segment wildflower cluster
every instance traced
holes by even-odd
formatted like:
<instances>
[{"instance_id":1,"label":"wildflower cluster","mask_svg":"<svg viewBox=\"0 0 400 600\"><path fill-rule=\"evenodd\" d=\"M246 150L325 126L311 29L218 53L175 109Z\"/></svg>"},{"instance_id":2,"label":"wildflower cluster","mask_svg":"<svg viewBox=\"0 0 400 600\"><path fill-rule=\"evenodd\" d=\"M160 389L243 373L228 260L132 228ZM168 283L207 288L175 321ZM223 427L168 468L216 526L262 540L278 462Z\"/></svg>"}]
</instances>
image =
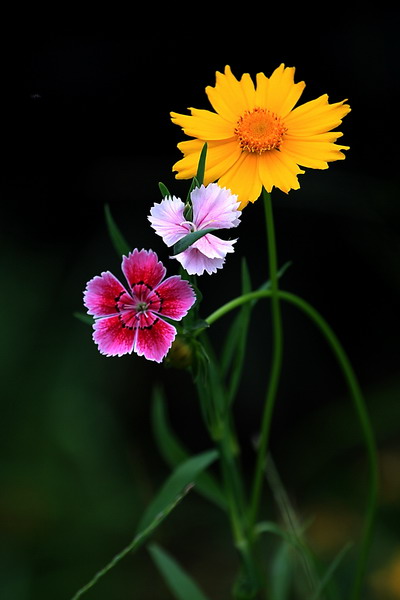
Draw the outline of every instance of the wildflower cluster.
<instances>
[{"instance_id":1,"label":"wildflower cluster","mask_svg":"<svg viewBox=\"0 0 400 600\"><path fill-rule=\"evenodd\" d=\"M169 464L175 463L176 469L145 516L143 525L130 546L75 596L76 600L123 556L140 545L179 502L199 475L208 475L197 483L205 496L225 511L231 527L233 542L240 558L240 571L232 591L234 600L255 600L271 590L258 544L261 532L281 533L279 526L259 520L263 485L267 463L269 432L281 371L283 349L280 303L285 300L303 311L317 326L332 349L345 376L360 423L368 453L370 476L363 538L354 579L352 600L359 600L374 516L377 492L376 454L372 432L360 389L346 354L329 326L314 308L294 294L280 290L278 280L283 269L278 270L271 193L274 187L286 193L299 188L298 176L304 172L302 168L326 169L329 162L344 159L347 148L336 143L342 134L336 130L350 109L344 100L330 105L327 94L296 107L306 84L294 82L294 70L282 64L268 77L258 72L255 85L247 73L237 80L228 65L222 73L216 72L216 87L206 87L206 93L215 112L192 108L190 116L171 112L171 118L191 139L177 144L184 156L172 166L178 179L192 179L187 199L183 201L161 186L162 199L150 208L145 222L165 244L174 266L179 265L180 274L166 276L166 269L154 250L136 249L123 253L121 269L126 281L125 286L108 270L88 281L84 294L84 305L93 319L93 339L102 355L119 356L133 353L155 362L178 363L184 368L191 367L203 420L215 449L191 458L169 429L160 409L157 414L162 424L157 428ZM262 416L256 421L259 428L254 471L250 484L242 478L239 445L231 408L243 369L251 309L259 299L270 299L272 327L272 356L270 369L266 369L268 383ZM268 250L269 280L256 290L252 290L248 273L243 267L241 295L225 304L203 320L198 316L201 295L196 276L215 275L224 266L227 255L234 252L238 238L229 235L241 222L243 209L259 197L263 198ZM197 586L154 546L150 551L168 572L168 582L178 573L172 593L180 598L203 597ZM237 307L242 307L230 328L220 356L215 352L203 329ZM209 473L202 473L217 457L221 465L221 482ZM318 598L326 583L324 576L306 598ZM193 354L205 358L198 370L192 368ZM284 539L290 541L290 536L284 532ZM301 546L296 538L296 551Z\"/></svg>"},{"instance_id":2,"label":"wildflower cluster","mask_svg":"<svg viewBox=\"0 0 400 600\"><path fill-rule=\"evenodd\" d=\"M344 101L330 105L326 95L298 107L294 108L304 88L304 82L294 84L294 69L280 65L268 79L262 72L256 75L256 88L247 73L238 81L227 65L223 74L217 72L216 87L206 87L206 93L216 113L191 108L191 117L171 112L172 121L182 127L183 131L195 139L177 144L185 156L173 166L178 178L194 178L198 172L202 151L207 143L207 163L203 165L205 185L194 186L187 203L174 196L168 196L151 208L148 218L151 226L169 248L186 239L192 240L171 257L177 260L188 275L213 274L223 267L227 254L233 252L236 239L222 239L213 232L239 226L242 208L260 196L263 186L268 192L275 186L286 192L299 187L297 175L303 172L298 165L316 168L327 168L327 162L344 158L342 151L348 148L334 143L342 134L330 131L340 124L342 118L350 109ZM113 356L134 352L150 360L161 362L167 354L176 335L176 328L164 318L181 321L195 302L195 294L189 283L178 276L164 280L165 270L154 251L136 250L123 258L122 269L128 284L128 290L108 271L88 282L83 302L95 321L93 338L102 354Z\"/></svg>"}]
</instances>

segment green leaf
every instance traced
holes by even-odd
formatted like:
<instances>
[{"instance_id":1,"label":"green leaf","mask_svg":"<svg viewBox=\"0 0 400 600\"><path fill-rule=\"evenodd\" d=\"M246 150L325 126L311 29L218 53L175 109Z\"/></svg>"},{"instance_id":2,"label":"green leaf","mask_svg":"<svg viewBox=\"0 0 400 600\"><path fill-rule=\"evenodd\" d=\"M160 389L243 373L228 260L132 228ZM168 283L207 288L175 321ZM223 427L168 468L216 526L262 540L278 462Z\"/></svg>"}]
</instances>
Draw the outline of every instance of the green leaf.
<instances>
[{"instance_id":1,"label":"green leaf","mask_svg":"<svg viewBox=\"0 0 400 600\"><path fill-rule=\"evenodd\" d=\"M159 182L159 187L161 194L163 198L170 197L171 195L169 192L168 188L161 182Z\"/></svg>"},{"instance_id":2,"label":"green leaf","mask_svg":"<svg viewBox=\"0 0 400 600\"><path fill-rule=\"evenodd\" d=\"M138 532L148 527L151 523L173 500L178 495L189 485L195 483L202 472L213 462L217 459L218 455L217 450L210 450L189 458L177 466L146 510L138 526Z\"/></svg>"},{"instance_id":3,"label":"green leaf","mask_svg":"<svg viewBox=\"0 0 400 600\"><path fill-rule=\"evenodd\" d=\"M244 352L246 336L246 331L250 321L251 309L256 305L257 300L244 304L240 311L235 317L227 335L221 357L221 368L223 376L226 377L229 370L236 371L231 366L234 359L240 364L240 356L236 356L238 346L240 343L240 352ZM251 291L250 275L245 260L243 260L242 267L242 295ZM278 272L278 278L282 277L291 263L287 261ZM269 289L271 284L268 279L257 290L264 290ZM236 383L232 383L232 388L230 391L230 398L234 393ZM235 378L237 381L237 374Z\"/></svg>"},{"instance_id":4,"label":"green leaf","mask_svg":"<svg viewBox=\"0 0 400 600\"><path fill-rule=\"evenodd\" d=\"M311 600L320 600L321 594L332 578L334 572L338 567L340 563L351 546L353 544L349 543L344 546L333 560L329 567L320 581L318 587L313 595Z\"/></svg>"},{"instance_id":5,"label":"green leaf","mask_svg":"<svg viewBox=\"0 0 400 600\"><path fill-rule=\"evenodd\" d=\"M287 269L291 266L292 262L288 261L278 270L277 275L279 280L282 276L283 276ZM271 284L270 280L268 280L262 284L258 289L259 290L266 290L270 288ZM253 300L252 305L256 304L257 300Z\"/></svg>"},{"instance_id":6,"label":"green leaf","mask_svg":"<svg viewBox=\"0 0 400 600\"><path fill-rule=\"evenodd\" d=\"M190 195L193 190L194 189L201 186L204 181L205 165L208 145L205 143L200 154L197 171L196 176L193 177L187 196L187 204L191 205Z\"/></svg>"},{"instance_id":7,"label":"green leaf","mask_svg":"<svg viewBox=\"0 0 400 600\"><path fill-rule=\"evenodd\" d=\"M163 576L168 588L177 600L208 600L207 596L203 593L197 584L178 563L174 558L157 544L150 544L148 549L154 562Z\"/></svg>"},{"instance_id":8,"label":"green leaf","mask_svg":"<svg viewBox=\"0 0 400 600\"><path fill-rule=\"evenodd\" d=\"M152 416L152 421L155 438L160 452L167 464L173 468L189 458L190 454L172 430L167 415L165 398L160 388L156 387L153 393ZM221 508L226 509L226 502L223 494L216 480L208 472L203 472L198 477L197 483L195 487L198 492Z\"/></svg>"},{"instance_id":9,"label":"green leaf","mask_svg":"<svg viewBox=\"0 0 400 600\"><path fill-rule=\"evenodd\" d=\"M236 394L239 385L245 357L248 328L250 323L251 307L250 303L246 303L242 307L234 319L227 336L222 354L221 365L221 370L224 378L230 370L230 380L228 386L228 403L231 404ZM242 295L251 292L251 284L250 277L246 261L242 259Z\"/></svg>"},{"instance_id":10,"label":"green leaf","mask_svg":"<svg viewBox=\"0 0 400 600\"><path fill-rule=\"evenodd\" d=\"M265 473L276 503L281 513L281 517L290 536L293 546L295 539L297 542L295 546L298 551L298 556L302 570L306 578L311 589L316 589L319 581L319 579L312 553L308 547L304 535L304 527L300 523L296 512L293 507L283 483L270 454L265 466Z\"/></svg>"},{"instance_id":11,"label":"green leaf","mask_svg":"<svg viewBox=\"0 0 400 600\"><path fill-rule=\"evenodd\" d=\"M91 325L93 325L94 321L93 317L89 315L76 311L72 315L86 324Z\"/></svg>"},{"instance_id":12,"label":"green leaf","mask_svg":"<svg viewBox=\"0 0 400 600\"><path fill-rule=\"evenodd\" d=\"M173 247L172 257L184 251L196 241L205 235L212 232L218 228L206 228L206 229L195 231L188 234L177 242Z\"/></svg>"},{"instance_id":13,"label":"green leaf","mask_svg":"<svg viewBox=\"0 0 400 600\"><path fill-rule=\"evenodd\" d=\"M165 505L162 511L156 515L154 519L149 523L147 527L140 529L133 539L132 542L116 555L111 560L107 565L95 574L91 580L77 591L71 600L77 600L83 596L88 591L97 584L100 579L104 576L123 559L123 558L143 545L153 533L155 530L176 507L187 494L191 490L190 486L187 486L183 491L173 498L171 502Z\"/></svg>"},{"instance_id":14,"label":"green leaf","mask_svg":"<svg viewBox=\"0 0 400 600\"><path fill-rule=\"evenodd\" d=\"M267 533L271 533L280 537L289 545L293 546L297 550L302 553L304 550L303 546L296 536L291 534L275 523L270 521L264 521L257 524L255 528L256 534Z\"/></svg>"},{"instance_id":15,"label":"green leaf","mask_svg":"<svg viewBox=\"0 0 400 600\"><path fill-rule=\"evenodd\" d=\"M200 154L196 176L196 179L200 187L203 183L204 181L205 167L206 159L208 147L207 143L205 143Z\"/></svg>"},{"instance_id":16,"label":"green leaf","mask_svg":"<svg viewBox=\"0 0 400 600\"><path fill-rule=\"evenodd\" d=\"M280 546L271 564L271 571L269 575L270 581L270 595L273 600L289 600L292 585L293 573L293 559L290 548L286 542L283 542Z\"/></svg>"},{"instance_id":17,"label":"green leaf","mask_svg":"<svg viewBox=\"0 0 400 600\"><path fill-rule=\"evenodd\" d=\"M131 249L116 224L111 214L109 206L105 204L105 216L109 234L114 247L117 252L119 256L124 255L128 255Z\"/></svg>"}]
</instances>

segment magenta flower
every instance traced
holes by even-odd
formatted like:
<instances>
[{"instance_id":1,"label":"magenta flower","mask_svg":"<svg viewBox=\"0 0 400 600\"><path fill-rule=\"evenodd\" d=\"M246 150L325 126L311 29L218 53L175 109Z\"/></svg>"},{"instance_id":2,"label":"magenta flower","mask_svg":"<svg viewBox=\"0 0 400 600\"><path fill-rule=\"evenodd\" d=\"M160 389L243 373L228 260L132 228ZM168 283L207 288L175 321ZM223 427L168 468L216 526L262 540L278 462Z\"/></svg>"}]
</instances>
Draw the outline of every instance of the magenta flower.
<instances>
[{"instance_id":1,"label":"magenta flower","mask_svg":"<svg viewBox=\"0 0 400 600\"><path fill-rule=\"evenodd\" d=\"M224 229L237 227L241 213L238 209L239 203L238 198L228 190L213 183L206 186L197 187L191 192L192 220L187 220L184 215L185 206L181 199L174 197L168 197L153 206L150 212L149 220L156 233L162 237L167 246L172 246L189 233L209 228ZM201 275L206 271L210 274L222 267L225 261L226 254L234 251L233 245L237 240L223 240L212 234L208 233L193 243L189 248L174 256L189 274Z\"/></svg>"},{"instance_id":2,"label":"magenta flower","mask_svg":"<svg viewBox=\"0 0 400 600\"><path fill-rule=\"evenodd\" d=\"M168 352L176 335L176 328L161 317L169 318L178 321L184 317L195 302L196 297L190 284L179 276L172 276L164 280L166 270L154 251L135 250L122 258L122 271L128 284L127 290L112 273L107 271L89 281L84 292L84 302L89 314L95 317L93 338L100 352L107 356L120 356L134 351L138 355L160 363Z\"/></svg>"}]
</instances>

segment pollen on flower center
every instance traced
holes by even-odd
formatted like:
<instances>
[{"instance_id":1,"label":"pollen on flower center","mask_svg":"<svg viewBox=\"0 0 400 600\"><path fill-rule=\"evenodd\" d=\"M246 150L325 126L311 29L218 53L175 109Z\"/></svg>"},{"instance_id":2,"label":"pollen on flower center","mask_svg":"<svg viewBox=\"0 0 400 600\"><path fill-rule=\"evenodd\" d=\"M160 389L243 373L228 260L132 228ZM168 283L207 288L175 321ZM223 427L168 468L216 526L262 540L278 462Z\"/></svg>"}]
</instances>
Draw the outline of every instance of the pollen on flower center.
<instances>
[{"instance_id":1,"label":"pollen on flower center","mask_svg":"<svg viewBox=\"0 0 400 600\"><path fill-rule=\"evenodd\" d=\"M148 309L148 305L149 306L147 302L140 301L136 304L135 309L138 312L144 312Z\"/></svg>"},{"instance_id":2,"label":"pollen on flower center","mask_svg":"<svg viewBox=\"0 0 400 600\"><path fill-rule=\"evenodd\" d=\"M241 148L249 152L260 154L268 150L279 149L283 139L283 135L287 130L279 116L266 109L257 107L251 111L247 111L239 118L234 132L238 139Z\"/></svg>"}]
</instances>

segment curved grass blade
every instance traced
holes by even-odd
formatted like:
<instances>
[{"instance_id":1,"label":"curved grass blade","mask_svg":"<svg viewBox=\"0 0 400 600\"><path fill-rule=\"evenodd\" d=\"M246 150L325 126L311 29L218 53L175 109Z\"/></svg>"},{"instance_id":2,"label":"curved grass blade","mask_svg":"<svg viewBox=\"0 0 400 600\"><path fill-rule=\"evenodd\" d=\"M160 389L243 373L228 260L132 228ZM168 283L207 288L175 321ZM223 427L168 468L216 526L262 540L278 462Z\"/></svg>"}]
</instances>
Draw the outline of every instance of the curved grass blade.
<instances>
[{"instance_id":1,"label":"curved grass blade","mask_svg":"<svg viewBox=\"0 0 400 600\"><path fill-rule=\"evenodd\" d=\"M104 576L126 556L130 553L135 551L145 543L155 530L176 507L188 493L192 486L185 486L187 487L173 499L169 504L165 505L163 510L155 516L148 526L142 529L136 534L131 543L115 556L112 559L104 568L97 572L89 582L77 591L71 600L77 600L83 596L88 591L97 584L100 579Z\"/></svg>"},{"instance_id":2,"label":"curved grass blade","mask_svg":"<svg viewBox=\"0 0 400 600\"><path fill-rule=\"evenodd\" d=\"M157 544L150 544L148 549L153 560L162 575L168 587L177 600L208 600L208 598L199 587L198 585L177 562L174 558Z\"/></svg>"},{"instance_id":3,"label":"curved grass blade","mask_svg":"<svg viewBox=\"0 0 400 600\"><path fill-rule=\"evenodd\" d=\"M111 214L109 206L105 204L105 216L109 234L114 247L117 252L119 256L128 255L131 249L131 248L126 241L123 236L115 222Z\"/></svg>"},{"instance_id":4,"label":"curved grass blade","mask_svg":"<svg viewBox=\"0 0 400 600\"><path fill-rule=\"evenodd\" d=\"M325 588L331 580L334 572L338 567L340 563L343 559L345 555L352 545L350 542L341 549L337 555L333 560L326 572L320 581L318 586L316 590L311 599L312 600L319 600L321 597L321 595Z\"/></svg>"},{"instance_id":5,"label":"curved grass blade","mask_svg":"<svg viewBox=\"0 0 400 600\"><path fill-rule=\"evenodd\" d=\"M204 181L205 167L206 159L207 155L208 145L209 144L205 143L200 154L196 176L197 181L200 187L202 185Z\"/></svg>"},{"instance_id":6,"label":"curved grass blade","mask_svg":"<svg viewBox=\"0 0 400 600\"><path fill-rule=\"evenodd\" d=\"M194 189L201 186L204 181L205 165L208 145L205 143L200 154L197 171L196 174L193 178L187 195L187 199L186 203L190 205L190 195L193 190Z\"/></svg>"},{"instance_id":7,"label":"curved grass blade","mask_svg":"<svg viewBox=\"0 0 400 600\"><path fill-rule=\"evenodd\" d=\"M161 182L159 182L159 187L161 194L163 198L170 197L171 195L167 187Z\"/></svg>"},{"instance_id":8,"label":"curved grass blade","mask_svg":"<svg viewBox=\"0 0 400 600\"><path fill-rule=\"evenodd\" d=\"M153 393L152 415L153 429L156 441L161 454L166 462L170 467L174 468L179 464L188 459L190 455L188 451L172 430L168 420L164 396L160 388L156 387ZM225 498L216 480L208 472L203 472L198 477L196 485L196 490L206 498L223 509L227 508Z\"/></svg>"},{"instance_id":9,"label":"curved grass blade","mask_svg":"<svg viewBox=\"0 0 400 600\"><path fill-rule=\"evenodd\" d=\"M138 527L138 532L146 529L157 516L161 512L174 501L174 500L187 486L196 482L200 474L217 459L219 453L215 450L210 450L189 458L185 461L177 466L148 507L141 520Z\"/></svg>"}]
</instances>

